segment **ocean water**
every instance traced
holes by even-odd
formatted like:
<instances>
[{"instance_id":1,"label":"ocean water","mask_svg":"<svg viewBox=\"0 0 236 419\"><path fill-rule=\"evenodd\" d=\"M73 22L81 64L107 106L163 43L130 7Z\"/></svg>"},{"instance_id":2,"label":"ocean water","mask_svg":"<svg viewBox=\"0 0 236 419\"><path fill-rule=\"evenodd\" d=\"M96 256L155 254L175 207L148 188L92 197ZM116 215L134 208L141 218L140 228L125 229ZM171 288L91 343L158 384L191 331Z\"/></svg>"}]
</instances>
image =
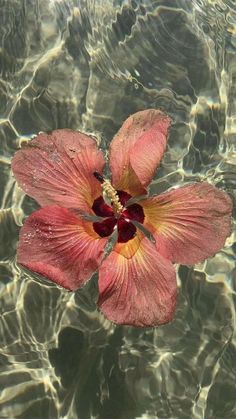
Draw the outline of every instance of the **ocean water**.
<instances>
[{"instance_id":1,"label":"ocean water","mask_svg":"<svg viewBox=\"0 0 236 419\"><path fill-rule=\"evenodd\" d=\"M22 270L16 265L16 248L20 226L24 220L37 206L33 200L25 196L15 183L10 166L12 156L22 143L41 131L67 127L92 133L98 137L102 148L106 151L114 134L128 115L145 108L161 108L173 118L167 151L151 187L152 192L159 193L174 185L180 186L185 182L205 180L227 191L234 200L236 178L236 0L49 0L0 0L0 311L0 417L30 419L156 419L234 419L236 415L236 339L235 330L236 250L235 229L227 240L224 248L213 257L198 265L177 267L179 292L175 319L168 325L152 330L113 325L97 311L95 303L97 290L96 277L81 291L69 293Z\"/></svg>"}]
</instances>

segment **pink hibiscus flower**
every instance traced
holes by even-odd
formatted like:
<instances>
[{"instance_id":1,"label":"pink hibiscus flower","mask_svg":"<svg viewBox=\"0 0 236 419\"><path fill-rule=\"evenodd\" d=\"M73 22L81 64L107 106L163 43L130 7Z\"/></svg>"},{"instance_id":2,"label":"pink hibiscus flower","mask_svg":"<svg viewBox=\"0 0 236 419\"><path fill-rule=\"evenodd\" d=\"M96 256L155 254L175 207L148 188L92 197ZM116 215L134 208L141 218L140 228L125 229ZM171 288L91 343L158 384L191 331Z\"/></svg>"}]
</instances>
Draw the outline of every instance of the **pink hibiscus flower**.
<instances>
[{"instance_id":1,"label":"pink hibiscus flower","mask_svg":"<svg viewBox=\"0 0 236 419\"><path fill-rule=\"evenodd\" d=\"M102 175L105 163L104 158L94 139L83 133L66 129L56 130L50 133L41 133L15 154L12 164L14 174L19 184L26 193L37 201L42 207L27 218L21 230L17 254L18 263L70 290L76 290L85 284L95 271L99 270L99 291L98 306L108 319L116 323L137 326L156 326L172 321L175 309L177 292L176 277L173 263L193 264L215 254L224 244L226 238L230 233L230 226L232 206L231 200L226 193L207 183L195 183L176 189L172 189L158 196L139 197L147 193L147 188L165 151L170 118L158 110L151 109L136 113L126 120L112 141L110 147L110 168L112 175L111 182ZM109 237L117 231L117 241L108 256L105 252ZM155 240L149 240L145 228Z\"/></svg>"}]
</instances>

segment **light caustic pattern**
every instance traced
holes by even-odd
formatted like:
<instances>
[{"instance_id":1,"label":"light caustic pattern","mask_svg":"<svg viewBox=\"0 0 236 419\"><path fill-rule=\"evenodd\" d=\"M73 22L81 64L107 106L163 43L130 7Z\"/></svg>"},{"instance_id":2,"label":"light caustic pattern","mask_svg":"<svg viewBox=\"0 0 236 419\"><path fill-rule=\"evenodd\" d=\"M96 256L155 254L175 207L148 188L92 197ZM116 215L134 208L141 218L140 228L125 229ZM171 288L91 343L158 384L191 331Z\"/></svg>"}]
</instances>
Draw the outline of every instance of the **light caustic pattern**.
<instances>
[{"instance_id":1,"label":"light caustic pattern","mask_svg":"<svg viewBox=\"0 0 236 419\"><path fill-rule=\"evenodd\" d=\"M236 358L235 325L235 234L228 238L224 248L214 257L195 267L179 267L179 295L175 319L171 324L157 329L136 329L129 327L115 327L96 310L96 278L84 289L75 293L69 293L20 270L15 263L15 252L19 229L24 217L36 209L36 204L22 193L15 183L10 171L10 159L20 144L39 132L66 127L88 132L98 136L104 151L108 149L109 141L128 115L145 108L160 108L173 118L167 152L152 186L151 193L159 193L174 185L179 186L186 182L206 180L233 195L236 183L235 157L236 110L235 106L236 78L235 53L236 18L234 2L230 0L117 1L68 0L34 1L7 0L1 6L0 47L0 192L1 200L0 221L0 295L1 299L0 348L1 374L0 417L43 418L155 418L231 418L236 416L235 389Z\"/></svg>"}]
</instances>

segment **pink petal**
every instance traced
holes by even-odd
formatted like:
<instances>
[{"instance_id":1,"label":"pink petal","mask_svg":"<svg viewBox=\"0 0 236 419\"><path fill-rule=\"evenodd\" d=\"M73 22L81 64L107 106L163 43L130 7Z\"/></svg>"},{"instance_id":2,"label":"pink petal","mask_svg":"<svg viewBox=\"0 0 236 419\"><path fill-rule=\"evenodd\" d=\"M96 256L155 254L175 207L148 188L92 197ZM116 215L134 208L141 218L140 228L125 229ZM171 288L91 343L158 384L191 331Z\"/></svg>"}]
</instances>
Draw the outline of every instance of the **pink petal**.
<instances>
[{"instance_id":1,"label":"pink petal","mask_svg":"<svg viewBox=\"0 0 236 419\"><path fill-rule=\"evenodd\" d=\"M104 159L101 151L98 150L95 140L84 134L67 129L60 129L47 134L45 133L39 135L31 141L15 154L12 163L13 172L19 184L26 193L38 201L41 206L53 204L58 204L64 207L77 209L88 212L95 198L101 194L101 187L98 181L94 178L93 173L96 169L101 173L104 165Z\"/></svg>"},{"instance_id":2,"label":"pink petal","mask_svg":"<svg viewBox=\"0 0 236 419\"><path fill-rule=\"evenodd\" d=\"M98 304L107 318L116 323L142 327L157 326L171 321L175 310L177 290L175 272L172 264L161 256L157 251L154 245L146 238L142 238L135 253L131 256L132 253L133 241L138 241L137 236L124 245L119 245L121 252L113 251L111 253L103 263L99 271L99 297Z\"/></svg>"},{"instance_id":3,"label":"pink petal","mask_svg":"<svg viewBox=\"0 0 236 419\"><path fill-rule=\"evenodd\" d=\"M48 206L32 213L27 219L21 230L17 254L17 259L18 263L31 270L70 290L75 290L83 285L97 269L100 264L103 257L103 252L107 239L100 239L93 230L91 223L80 219L67 209L56 206Z\"/></svg>"},{"instance_id":4,"label":"pink petal","mask_svg":"<svg viewBox=\"0 0 236 419\"><path fill-rule=\"evenodd\" d=\"M169 117L159 110L149 109L131 115L124 123L112 141L110 148L110 165L112 173L112 180L113 186L117 189L122 189L127 191L134 195L145 193L145 189L148 185L153 177L162 157L166 147L168 129L171 121Z\"/></svg>"},{"instance_id":5,"label":"pink petal","mask_svg":"<svg viewBox=\"0 0 236 419\"><path fill-rule=\"evenodd\" d=\"M144 225L152 231L156 240L157 250L165 257L173 262L185 264L193 264L202 261L218 252L224 245L226 239L230 232L231 222L232 202L229 196L223 191L207 183L197 183L185 186L139 202L143 207L145 215L145 220Z\"/></svg>"}]
</instances>

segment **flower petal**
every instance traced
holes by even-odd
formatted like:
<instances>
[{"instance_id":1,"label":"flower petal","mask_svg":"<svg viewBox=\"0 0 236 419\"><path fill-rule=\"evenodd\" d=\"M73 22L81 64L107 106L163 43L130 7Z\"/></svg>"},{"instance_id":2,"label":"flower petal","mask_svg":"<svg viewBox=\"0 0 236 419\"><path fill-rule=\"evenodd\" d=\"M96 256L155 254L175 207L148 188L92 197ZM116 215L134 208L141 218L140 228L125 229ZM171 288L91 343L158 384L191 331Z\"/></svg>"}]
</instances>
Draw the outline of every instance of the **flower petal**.
<instances>
[{"instance_id":1,"label":"flower petal","mask_svg":"<svg viewBox=\"0 0 236 419\"><path fill-rule=\"evenodd\" d=\"M125 244L126 252L117 252L115 248L103 263L99 271L99 296L98 305L106 316L112 321L116 323L142 327L157 326L168 322L172 320L175 310L177 290L175 270L172 264L161 256L157 251L154 245L146 238L137 237ZM130 257L131 252L127 249L134 246L133 241L138 241L139 245L135 253Z\"/></svg>"},{"instance_id":2,"label":"flower petal","mask_svg":"<svg viewBox=\"0 0 236 419\"><path fill-rule=\"evenodd\" d=\"M95 198L101 194L101 186L92 174L96 169L101 173L104 165L104 159L101 151L98 150L95 140L84 134L67 129L60 129L47 134L45 133L40 134L21 149L15 155L12 162L12 168L15 176L19 184L26 193L35 199L42 206L54 204L69 208L75 208L85 212L89 211Z\"/></svg>"},{"instance_id":3,"label":"flower petal","mask_svg":"<svg viewBox=\"0 0 236 419\"><path fill-rule=\"evenodd\" d=\"M157 250L165 257L175 263L192 264L199 262L213 255L222 248L228 235L230 234L232 203L230 197L223 191L207 183L196 183L176 189L139 202L143 207L145 215L145 227L151 230L156 240Z\"/></svg>"},{"instance_id":4,"label":"flower petal","mask_svg":"<svg viewBox=\"0 0 236 419\"><path fill-rule=\"evenodd\" d=\"M103 251L108 239L100 239L98 235L93 231L92 224L79 218L67 209L57 206L48 206L32 213L25 222L21 230L17 254L17 259L18 263L31 270L46 277L52 281L70 290L75 290L83 285L97 269L103 257Z\"/></svg>"},{"instance_id":5,"label":"flower petal","mask_svg":"<svg viewBox=\"0 0 236 419\"><path fill-rule=\"evenodd\" d=\"M122 205L123 206L127 205L126 204L132 196L126 192L122 190L118 190L116 191L119 198L120 202Z\"/></svg>"},{"instance_id":6,"label":"flower petal","mask_svg":"<svg viewBox=\"0 0 236 419\"><path fill-rule=\"evenodd\" d=\"M115 217L110 217L103 220L104 221L94 222L93 224L93 228L96 233L101 237L107 237L111 235L112 234L117 223L117 221Z\"/></svg>"},{"instance_id":7,"label":"flower petal","mask_svg":"<svg viewBox=\"0 0 236 419\"><path fill-rule=\"evenodd\" d=\"M92 206L92 208L94 212L97 216L104 217L110 217L114 215L114 213L112 207L106 203L103 197L104 196L98 196L100 197L96 198Z\"/></svg>"},{"instance_id":8,"label":"flower petal","mask_svg":"<svg viewBox=\"0 0 236 419\"><path fill-rule=\"evenodd\" d=\"M144 214L142 206L136 203L127 207L123 212L123 216L131 220L138 221L139 223L143 223L144 219Z\"/></svg>"},{"instance_id":9,"label":"flower petal","mask_svg":"<svg viewBox=\"0 0 236 419\"><path fill-rule=\"evenodd\" d=\"M145 188L148 186L160 162L166 147L167 135L168 129L171 121L169 117L159 110L149 109L131 115L124 123L112 141L110 148L110 165L112 173L112 180L113 186L117 189L127 190L132 195L139 195L146 192Z\"/></svg>"},{"instance_id":10,"label":"flower petal","mask_svg":"<svg viewBox=\"0 0 236 419\"><path fill-rule=\"evenodd\" d=\"M136 229L135 225L130 222L123 217L120 217L118 220L117 224L118 230L118 242L123 243L125 243L132 239L135 235L136 233Z\"/></svg>"}]
</instances>

